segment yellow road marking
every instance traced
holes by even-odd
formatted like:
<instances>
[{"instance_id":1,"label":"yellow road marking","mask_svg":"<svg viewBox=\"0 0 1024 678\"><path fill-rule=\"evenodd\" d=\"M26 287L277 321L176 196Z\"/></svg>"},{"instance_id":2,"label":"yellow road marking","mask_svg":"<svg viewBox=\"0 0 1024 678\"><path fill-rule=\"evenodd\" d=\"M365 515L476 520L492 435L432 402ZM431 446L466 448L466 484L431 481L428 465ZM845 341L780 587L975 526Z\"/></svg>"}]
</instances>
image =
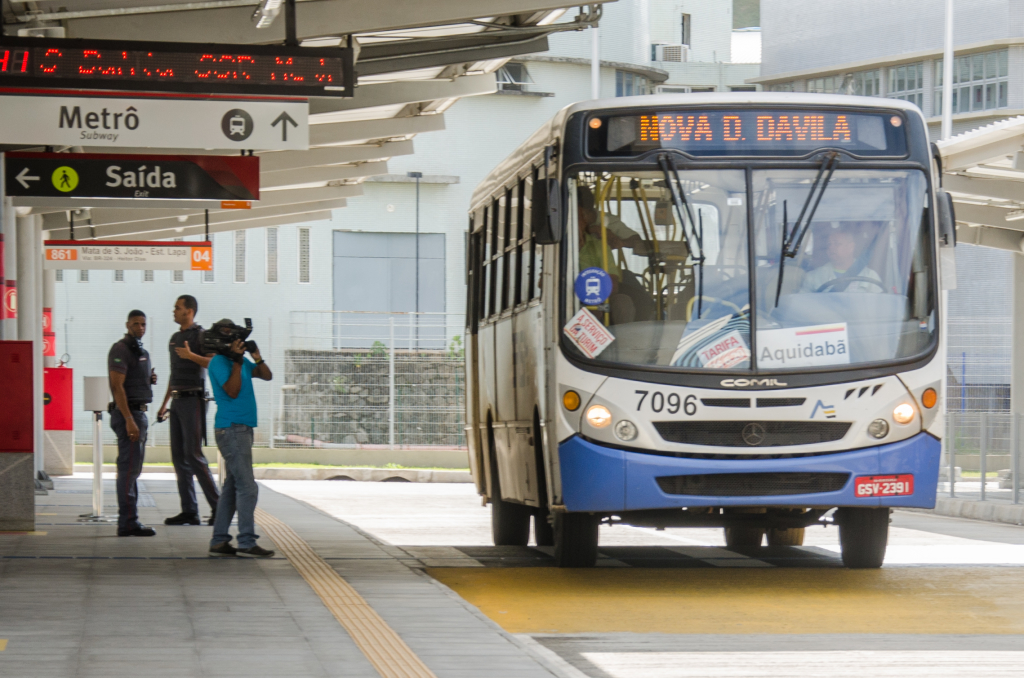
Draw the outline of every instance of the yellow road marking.
<instances>
[{"instance_id":1,"label":"yellow road marking","mask_svg":"<svg viewBox=\"0 0 1024 678\"><path fill-rule=\"evenodd\" d=\"M383 678L436 678L430 670L402 639L354 589L302 539L286 524L261 509L256 510L256 520L281 551L346 630L359 648Z\"/></svg>"},{"instance_id":2,"label":"yellow road marking","mask_svg":"<svg viewBox=\"0 0 1024 678\"><path fill-rule=\"evenodd\" d=\"M0 535L18 535L39 536L43 536L47 535L47 531L0 531Z\"/></svg>"},{"instance_id":3,"label":"yellow road marking","mask_svg":"<svg viewBox=\"0 0 1024 678\"><path fill-rule=\"evenodd\" d=\"M6 639L0 639L0 652L5 651L7 646L8 640Z\"/></svg>"},{"instance_id":4,"label":"yellow road marking","mask_svg":"<svg viewBox=\"0 0 1024 678\"><path fill-rule=\"evenodd\" d=\"M601 568L586 570L534 568L429 568L427 573L451 588L511 633L661 632L666 633L755 634L857 633L918 634L984 634L1007 635L1024 633L1024 621L1018 613L1024 603L1024 568L899 568L875 570L756 568L673 569Z\"/></svg>"}]
</instances>

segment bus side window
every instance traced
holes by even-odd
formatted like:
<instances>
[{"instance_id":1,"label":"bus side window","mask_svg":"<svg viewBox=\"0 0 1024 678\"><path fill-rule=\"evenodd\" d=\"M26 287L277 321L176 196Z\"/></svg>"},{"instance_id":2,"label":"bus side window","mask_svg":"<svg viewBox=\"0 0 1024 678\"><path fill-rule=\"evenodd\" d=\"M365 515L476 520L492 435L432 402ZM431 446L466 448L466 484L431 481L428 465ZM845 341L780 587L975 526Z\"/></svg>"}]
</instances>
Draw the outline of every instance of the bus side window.
<instances>
[{"instance_id":1,"label":"bus side window","mask_svg":"<svg viewBox=\"0 0 1024 678\"><path fill-rule=\"evenodd\" d=\"M530 275L531 283L530 300L534 299L541 298L541 275L543 270L542 263L542 247L533 243L531 238L532 247L530 249ZM534 167L532 175L532 179L534 183L541 180L539 167ZM532 227L530 232L532 237ZM528 214L533 214L529 211Z\"/></svg>"},{"instance_id":2,"label":"bus side window","mask_svg":"<svg viewBox=\"0 0 1024 678\"><path fill-rule=\"evenodd\" d=\"M503 312L509 308L511 299L510 286L514 280L514 273L511 260L510 249L513 245L512 218L513 210L512 206L513 200L513 194L512 189L507 189L502 200L501 220L502 248L502 284L500 288L501 300L500 310Z\"/></svg>"},{"instance_id":3,"label":"bus side window","mask_svg":"<svg viewBox=\"0 0 1024 678\"><path fill-rule=\"evenodd\" d=\"M523 241L520 250L520 257L522 272L520 283L520 298L524 303L533 299L533 269L531 207L530 200L533 182L532 176L528 176L520 182L520 209L521 229Z\"/></svg>"},{"instance_id":4,"label":"bus side window","mask_svg":"<svg viewBox=\"0 0 1024 678\"><path fill-rule=\"evenodd\" d=\"M523 292L524 264L522 255L523 249L522 241L524 236L523 220L524 200L524 181L520 180L514 188L513 224L514 241L515 247L512 254L515 270L514 283L512 287L513 293L512 307L516 307L525 299Z\"/></svg>"},{"instance_id":5,"label":"bus side window","mask_svg":"<svg viewBox=\"0 0 1024 678\"><path fill-rule=\"evenodd\" d=\"M473 227L481 222L481 218L485 212L481 211L476 214L471 222L470 231L468 262L468 269L470 273L468 295L469 300L468 307L470 332L475 334L484 315L484 278L486 270L483 258L484 242L487 232L483 229L475 233L472 232Z\"/></svg>"},{"instance_id":6,"label":"bus side window","mask_svg":"<svg viewBox=\"0 0 1024 678\"><path fill-rule=\"evenodd\" d=\"M499 236L498 225L498 219L499 207L498 202L495 198L491 205L488 226L490 235L489 240L490 244L488 258L490 269L488 297L488 317L493 316L497 311L497 304L498 300L497 290L500 286L500 268L498 264L500 253L498 245Z\"/></svg>"}]
</instances>

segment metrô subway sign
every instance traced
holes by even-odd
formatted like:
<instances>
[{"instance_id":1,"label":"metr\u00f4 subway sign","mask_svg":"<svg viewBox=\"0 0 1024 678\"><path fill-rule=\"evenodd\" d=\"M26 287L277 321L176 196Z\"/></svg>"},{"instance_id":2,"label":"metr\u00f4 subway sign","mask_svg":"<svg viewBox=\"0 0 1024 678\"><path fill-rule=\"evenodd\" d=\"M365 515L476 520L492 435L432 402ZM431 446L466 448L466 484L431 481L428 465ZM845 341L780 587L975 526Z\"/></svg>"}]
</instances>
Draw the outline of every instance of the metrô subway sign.
<instances>
[{"instance_id":1,"label":"metr\u00f4 subway sign","mask_svg":"<svg viewBox=\"0 0 1024 678\"><path fill-rule=\"evenodd\" d=\"M41 153L12 152L5 155L6 194L11 197L27 197L186 200L251 201L259 199L259 158L254 156L117 155L103 154Z\"/></svg>"}]
</instances>

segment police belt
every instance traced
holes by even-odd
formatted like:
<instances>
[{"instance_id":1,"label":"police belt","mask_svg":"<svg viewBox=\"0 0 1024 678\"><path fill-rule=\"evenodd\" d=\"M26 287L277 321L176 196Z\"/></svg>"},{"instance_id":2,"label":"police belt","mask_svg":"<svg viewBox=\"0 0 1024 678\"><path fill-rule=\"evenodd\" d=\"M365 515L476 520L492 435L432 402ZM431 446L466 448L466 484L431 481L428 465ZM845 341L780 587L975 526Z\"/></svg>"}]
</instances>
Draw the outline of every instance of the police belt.
<instances>
[{"instance_id":1,"label":"police belt","mask_svg":"<svg viewBox=\"0 0 1024 678\"><path fill-rule=\"evenodd\" d=\"M205 397L206 394L204 389L194 389L172 390L172 398L175 399L199 397Z\"/></svg>"},{"instance_id":2,"label":"police belt","mask_svg":"<svg viewBox=\"0 0 1024 678\"><path fill-rule=\"evenodd\" d=\"M142 402L138 402L128 401L128 410L133 411L146 412L148 409L148 403ZM108 413L112 413L118 409L115 402L110 402L108 405Z\"/></svg>"}]
</instances>

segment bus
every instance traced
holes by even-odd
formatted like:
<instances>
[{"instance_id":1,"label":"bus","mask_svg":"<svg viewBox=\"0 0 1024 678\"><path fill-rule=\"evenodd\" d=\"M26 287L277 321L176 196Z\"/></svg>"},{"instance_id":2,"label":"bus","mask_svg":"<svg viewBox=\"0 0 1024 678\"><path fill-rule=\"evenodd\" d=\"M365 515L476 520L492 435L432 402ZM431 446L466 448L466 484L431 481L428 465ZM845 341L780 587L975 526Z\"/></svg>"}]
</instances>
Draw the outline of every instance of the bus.
<instances>
[{"instance_id":1,"label":"bus","mask_svg":"<svg viewBox=\"0 0 1024 678\"><path fill-rule=\"evenodd\" d=\"M813 94L736 93L642 96L585 102L566 107L493 170L472 194L467 242L466 429L472 476L490 510L495 545L527 545L552 546L559 567L591 567L597 562L599 525L721 528L730 549L802 545L806 527L835 524L847 568L878 568L883 563L893 507L935 507L943 423L945 352L940 322L942 291L955 285L953 199L941 189L941 159L918 107L900 100Z\"/></svg>"}]
</instances>

